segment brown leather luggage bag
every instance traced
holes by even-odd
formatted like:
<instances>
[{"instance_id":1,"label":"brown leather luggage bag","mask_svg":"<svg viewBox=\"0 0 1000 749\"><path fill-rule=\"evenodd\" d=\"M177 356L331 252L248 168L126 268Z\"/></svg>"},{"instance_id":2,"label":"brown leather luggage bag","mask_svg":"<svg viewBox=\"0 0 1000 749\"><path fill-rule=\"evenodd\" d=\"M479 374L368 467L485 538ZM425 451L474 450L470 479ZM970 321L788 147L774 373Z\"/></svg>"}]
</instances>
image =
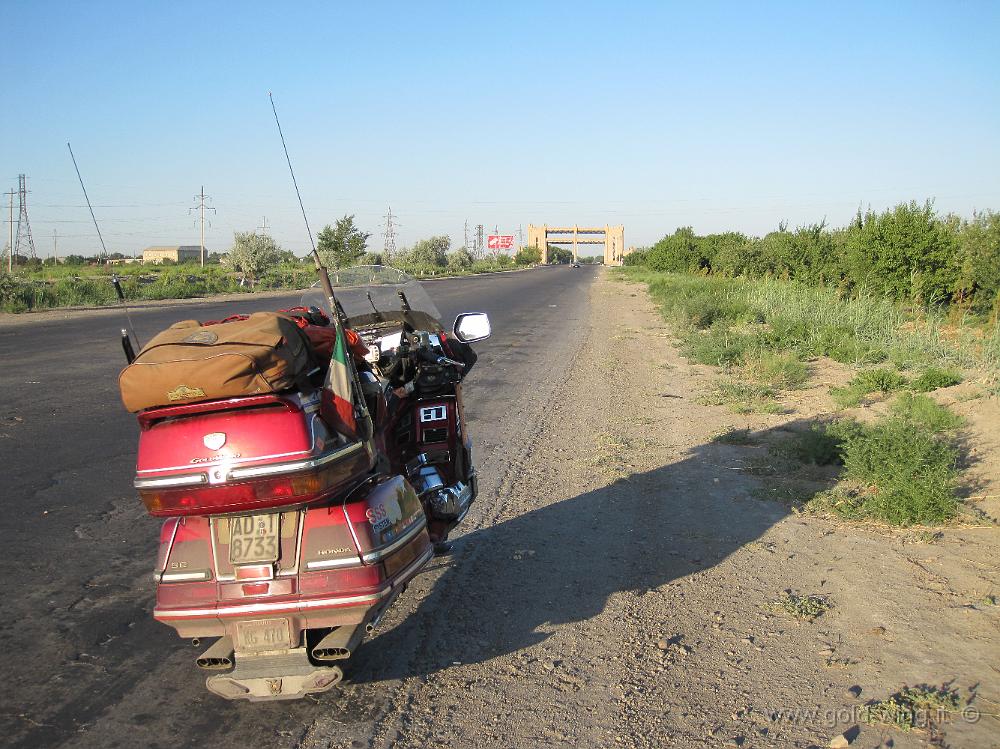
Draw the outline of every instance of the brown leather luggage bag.
<instances>
[{"instance_id":1,"label":"brown leather luggage bag","mask_svg":"<svg viewBox=\"0 0 1000 749\"><path fill-rule=\"evenodd\" d=\"M125 368L118 377L124 407L133 412L160 406L177 405L208 400L277 392L294 388L308 388L307 374L312 365L311 350L307 340L292 317L272 312L257 312L245 319L204 326L193 320L179 322L155 336L139 353L134 362Z\"/></svg>"}]
</instances>

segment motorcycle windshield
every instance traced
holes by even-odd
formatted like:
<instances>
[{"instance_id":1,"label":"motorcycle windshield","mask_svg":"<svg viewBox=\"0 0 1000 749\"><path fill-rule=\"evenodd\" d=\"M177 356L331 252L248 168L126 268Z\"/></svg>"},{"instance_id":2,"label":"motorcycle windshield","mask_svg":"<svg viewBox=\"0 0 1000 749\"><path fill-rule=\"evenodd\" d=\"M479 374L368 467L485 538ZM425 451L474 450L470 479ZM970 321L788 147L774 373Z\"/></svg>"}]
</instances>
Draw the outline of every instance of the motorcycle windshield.
<instances>
[{"instance_id":1,"label":"motorcycle windshield","mask_svg":"<svg viewBox=\"0 0 1000 749\"><path fill-rule=\"evenodd\" d=\"M366 265L328 271L330 280L336 297L351 324L357 324L379 319L401 319L404 312L404 299L411 312L420 317L428 316L440 325L440 313L422 285L414 278L395 268L379 265ZM315 306L331 314L329 303L318 281L302 297L301 304L306 307Z\"/></svg>"}]
</instances>

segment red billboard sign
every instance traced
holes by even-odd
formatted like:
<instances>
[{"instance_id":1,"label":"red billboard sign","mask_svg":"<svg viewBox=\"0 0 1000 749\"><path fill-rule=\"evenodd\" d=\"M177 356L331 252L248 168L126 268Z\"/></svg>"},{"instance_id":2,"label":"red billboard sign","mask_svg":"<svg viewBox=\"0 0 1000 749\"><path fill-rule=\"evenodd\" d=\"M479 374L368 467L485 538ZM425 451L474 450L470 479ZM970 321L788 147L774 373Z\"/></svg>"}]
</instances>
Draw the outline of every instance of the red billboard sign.
<instances>
[{"instance_id":1,"label":"red billboard sign","mask_svg":"<svg viewBox=\"0 0 1000 749\"><path fill-rule=\"evenodd\" d=\"M501 235L495 234L487 236L487 248L491 250L508 250L513 248L514 244L514 235Z\"/></svg>"}]
</instances>

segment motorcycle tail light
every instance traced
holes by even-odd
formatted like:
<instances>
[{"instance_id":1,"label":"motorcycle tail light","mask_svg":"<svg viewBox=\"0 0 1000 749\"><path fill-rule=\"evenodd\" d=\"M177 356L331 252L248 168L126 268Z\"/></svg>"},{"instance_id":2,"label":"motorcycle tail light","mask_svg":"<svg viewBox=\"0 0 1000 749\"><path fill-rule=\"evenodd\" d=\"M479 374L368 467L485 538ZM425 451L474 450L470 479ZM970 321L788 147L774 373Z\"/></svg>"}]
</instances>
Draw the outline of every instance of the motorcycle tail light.
<instances>
[{"instance_id":1,"label":"motorcycle tail light","mask_svg":"<svg viewBox=\"0 0 1000 749\"><path fill-rule=\"evenodd\" d=\"M202 485L164 489L140 489L139 494L151 516L168 516L210 514L269 508L286 504L314 501L320 499L344 479L343 472L332 466L319 471L281 476L236 484L214 485Z\"/></svg>"},{"instance_id":2,"label":"motorcycle tail light","mask_svg":"<svg viewBox=\"0 0 1000 749\"><path fill-rule=\"evenodd\" d=\"M362 593L378 588L385 582L386 578L382 564L369 566L360 566L337 570L310 572L303 572L300 576L300 590L304 593L320 593L335 591L339 594Z\"/></svg>"}]
</instances>

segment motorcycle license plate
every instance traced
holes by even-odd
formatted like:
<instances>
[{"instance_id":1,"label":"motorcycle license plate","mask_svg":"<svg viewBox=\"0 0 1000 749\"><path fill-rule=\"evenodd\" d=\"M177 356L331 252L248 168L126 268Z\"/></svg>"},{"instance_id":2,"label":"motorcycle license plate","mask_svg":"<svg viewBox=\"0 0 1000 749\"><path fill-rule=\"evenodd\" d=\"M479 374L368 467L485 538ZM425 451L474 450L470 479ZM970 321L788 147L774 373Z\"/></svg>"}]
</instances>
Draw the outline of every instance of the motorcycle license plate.
<instances>
[{"instance_id":1,"label":"motorcycle license plate","mask_svg":"<svg viewBox=\"0 0 1000 749\"><path fill-rule=\"evenodd\" d=\"M230 518L230 562L235 565L270 562L278 560L280 513L246 516Z\"/></svg>"},{"instance_id":2,"label":"motorcycle license plate","mask_svg":"<svg viewBox=\"0 0 1000 749\"><path fill-rule=\"evenodd\" d=\"M291 647L288 619L273 619L271 620L263 620L241 621L236 623L236 639L240 650L253 652L286 649Z\"/></svg>"}]
</instances>

